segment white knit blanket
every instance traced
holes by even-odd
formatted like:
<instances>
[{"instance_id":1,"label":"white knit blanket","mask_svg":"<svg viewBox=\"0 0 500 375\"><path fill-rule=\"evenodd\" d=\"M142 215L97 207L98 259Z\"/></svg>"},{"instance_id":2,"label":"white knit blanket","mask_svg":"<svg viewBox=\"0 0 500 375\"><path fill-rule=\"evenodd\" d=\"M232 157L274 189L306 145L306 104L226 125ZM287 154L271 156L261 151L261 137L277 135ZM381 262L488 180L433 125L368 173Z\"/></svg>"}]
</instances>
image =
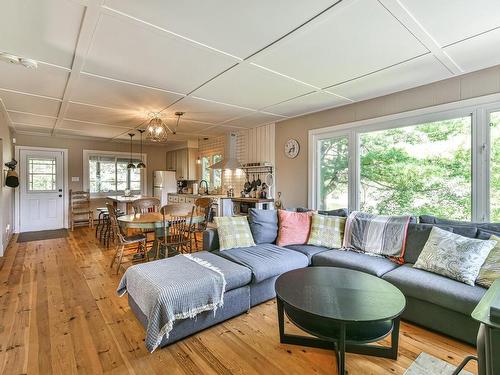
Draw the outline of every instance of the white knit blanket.
<instances>
[{"instance_id":1,"label":"white knit blanket","mask_svg":"<svg viewBox=\"0 0 500 375\"><path fill-rule=\"evenodd\" d=\"M123 296L127 291L148 319L145 343L147 349L152 353L158 346L164 337L168 336L173 327L175 321L180 319L193 318L199 313L210 310L216 312L217 308L223 306L226 281L223 273L216 267L204 260L188 254L184 254L165 259L137 265L129 267L123 276L117 289L118 296Z\"/></svg>"}]
</instances>

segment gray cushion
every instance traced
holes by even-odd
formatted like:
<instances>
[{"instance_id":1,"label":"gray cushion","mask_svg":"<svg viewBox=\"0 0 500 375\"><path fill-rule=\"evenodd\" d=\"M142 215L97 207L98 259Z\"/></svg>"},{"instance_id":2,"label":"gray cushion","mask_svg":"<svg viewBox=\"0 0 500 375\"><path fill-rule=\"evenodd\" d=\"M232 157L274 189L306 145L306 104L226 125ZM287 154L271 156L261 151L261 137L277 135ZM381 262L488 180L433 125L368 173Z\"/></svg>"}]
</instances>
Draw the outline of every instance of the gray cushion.
<instances>
[{"instance_id":1,"label":"gray cushion","mask_svg":"<svg viewBox=\"0 0 500 375\"><path fill-rule=\"evenodd\" d=\"M437 224L445 224L470 226L491 231L500 232L500 223L483 223L463 221L454 220L439 218L435 216L429 215L423 215L419 216L419 223Z\"/></svg>"},{"instance_id":2,"label":"gray cushion","mask_svg":"<svg viewBox=\"0 0 500 375\"><path fill-rule=\"evenodd\" d=\"M217 229L211 228L207 228L203 233L203 250L206 251L215 251L219 249L220 245L219 246L219 241Z\"/></svg>"},{"instance_id":3,"label":"gray cushion","mask_svg":"<svg viewBox=\"0 0 500 375\"><path fill-rule=\"evenodd\" d=\"M230 249L216 253L225 258L250 268L252 272L254 281L259 282L291 270L308 266L308 257L296 251L270 244L263 244L251 247Z\"/></svg>"},{"instance_id":4,"label":"gray cushion","mask_svg":"<svg viewBox=\"0 0 500 375\"><path fill-rule=\"evenodd\" d=\"M250 227L254 240L256 244L269 243L275 243L278 233L278 218L276 210L266 210L250 208L249 211L248 219Z\"/></svg>"},{"instance_id":5,"label":"gray cushion","mask_svg":"<svg viewBox=\"0 0 500 375\"><path fill-rule=\"evenodd\" d=\"M452 229L453 233L466 237L471 238L476 238L478 233L478 228L473 226L457 225L450 225Z\"/></svg>"},{"instance_id":6,"label":"gray cushion","mask_svg":"<svg viewBox=\"0 0 500 375\"><path fill-rule=\"evenodd\" d=\"M398 267L399 265L383 257L373 256L368 255L351 251L337 250L328 250L314 255L312 259L312 264L315 266L326 266L341 267L365 272L379 277L388 272Z\"/></svg>"},{"instance_id":7,"label":"gray cushion","mask_svg":"<svg viewBox=\"0 0 500 375\"><path fill-rule=\"evenodd\" d=\"M382 278L390 282L397 287L407 296L426 301L449 309L467 315L471 313L485 293L487 289L477 286L470 286L437 274L414 268L409 263L385 274Z\"/></svg>"},{"instance_id":8,"label":"gray cushion","mask_svg":"<svg viewBox=\"0 0 500 375\"><path fill-rule=\"evenodd\" d=\"M309 245L305 244L306 245L289 245L285 246L286 248L291 249L295 251L297 251L307 256L309 260L309 265L311 262L311 260L313 256L314 255L321 252L331 250L331 249L324 247L317 246L313 245Z\"/></svg>"},{"instance_id":9,"label":"gray cushion","mask_svg":"<svg viewBox=\"0 0 500 375\"><path fill-rule=\"evenodd\" d=\"M348 217L349 215L349 210L346 208L340 208L342 209L328 210L319 210L318 213L322 215L335 216L344 217Z\"/></svg>"},{"instance_id":10,"label":"gray cushion","mask_svg":"<svg viewBox=\"0 0 500 375\"><path fill-rule=\"evenodd\" d=\"M476 238L480 239L489 240L492 235L494 235L498 237L500 237L500 232L486 230L480 229L479 228Z\"/></svg>"},{"instance_id":11,"label":"gray cushion","mask_svg":"<svg viewBox=\"0 0 500 375\"><path fill-rule=\"evenodd\" d=\"M406 263L415 263L423 248L428 239L431 230L434 225L428 224L409 224L408 227L404 259ZM448 231L453 232L452 228L448 226L439 226L440 228Z\"/></svg>"},{"instance_id":12,"label":"gray cushion","mask_svg":"<svg viewBox=\"0 0 500 375\"><path fill-rule=\"evenodd\" d=\"M224 275L226 280L226 289L227 291L241 287L250 283L251 282L252 274L250 269L244 266L238 264L216 255L215 253L205 252L207 251L202 251L192 255L195 257L206 261L210 263L214 266L220 269Z\"/></svg>"}]
</instances>

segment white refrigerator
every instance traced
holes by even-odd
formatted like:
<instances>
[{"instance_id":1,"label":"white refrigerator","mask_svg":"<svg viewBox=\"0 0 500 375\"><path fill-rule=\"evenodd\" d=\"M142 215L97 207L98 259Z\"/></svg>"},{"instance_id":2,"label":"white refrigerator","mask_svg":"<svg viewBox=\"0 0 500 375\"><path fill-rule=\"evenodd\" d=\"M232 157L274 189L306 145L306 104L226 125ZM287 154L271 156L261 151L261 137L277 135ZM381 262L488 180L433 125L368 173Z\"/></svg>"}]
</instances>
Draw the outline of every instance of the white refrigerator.
<instances>
[{"instance_id":1,"label":"white refrigerator","mask_svg":"<svg viewBox=\"0 0 500 375\"><path fill-rule=\"evenodd\" d=\"M176 171L153 171L153 196L160 199L162 206L168 204L168 193L177 193Z\"/></svg>"}]
</instances>

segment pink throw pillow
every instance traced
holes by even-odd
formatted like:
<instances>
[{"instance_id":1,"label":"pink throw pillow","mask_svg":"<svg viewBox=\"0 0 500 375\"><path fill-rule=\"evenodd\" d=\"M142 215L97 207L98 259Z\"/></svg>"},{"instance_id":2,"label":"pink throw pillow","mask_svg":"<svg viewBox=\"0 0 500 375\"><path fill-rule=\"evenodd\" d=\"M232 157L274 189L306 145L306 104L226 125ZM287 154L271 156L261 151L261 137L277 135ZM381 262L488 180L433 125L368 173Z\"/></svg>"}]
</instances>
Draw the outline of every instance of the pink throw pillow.
<instances>
[{"instance_id":1,"label":"pink throw pillow","mask_svg":"<svg viewBox=\"0 0 500 375\"><path fill-rule=\"evenodd\" d=\"M307 243L310 231L311 221L313 212L293 212L282 210L278 210L278 221L279 229L276 243L278 246L282 246Z\"/></svg>"}]
</instances>

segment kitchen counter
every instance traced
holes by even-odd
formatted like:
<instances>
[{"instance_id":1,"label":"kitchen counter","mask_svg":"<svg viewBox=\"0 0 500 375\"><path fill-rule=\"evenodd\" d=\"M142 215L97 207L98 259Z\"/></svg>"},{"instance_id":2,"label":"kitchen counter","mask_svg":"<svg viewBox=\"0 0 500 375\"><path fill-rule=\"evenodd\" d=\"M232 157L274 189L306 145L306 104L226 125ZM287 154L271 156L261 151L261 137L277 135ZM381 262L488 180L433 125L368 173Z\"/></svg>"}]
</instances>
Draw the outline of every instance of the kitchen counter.
<instances>
[{"instance_id":1,"label":"kitchen counter","mask_svg":"<svg viewBox=\"0 0 500 375\"><path fill-rule=\"evenodd\" d=\"M169 195L174 195L183 197L198 198L206 197L211 198L228 198L227 195L223 194L199 194L179 193L169 193Z\"/></svg>"},{"instance_id":2,"label":"kitchen counter","mask_svg":"<svg viewBox=\"0 0 500 375\"><path fill-rule=\"evenodd\" d=\"M238 202L260 203L267 203L274 202L274 199L270 198L262 199L264 198L255 198L237 197L233 197L232 200Z\"/></svg>"}]
</instances>

